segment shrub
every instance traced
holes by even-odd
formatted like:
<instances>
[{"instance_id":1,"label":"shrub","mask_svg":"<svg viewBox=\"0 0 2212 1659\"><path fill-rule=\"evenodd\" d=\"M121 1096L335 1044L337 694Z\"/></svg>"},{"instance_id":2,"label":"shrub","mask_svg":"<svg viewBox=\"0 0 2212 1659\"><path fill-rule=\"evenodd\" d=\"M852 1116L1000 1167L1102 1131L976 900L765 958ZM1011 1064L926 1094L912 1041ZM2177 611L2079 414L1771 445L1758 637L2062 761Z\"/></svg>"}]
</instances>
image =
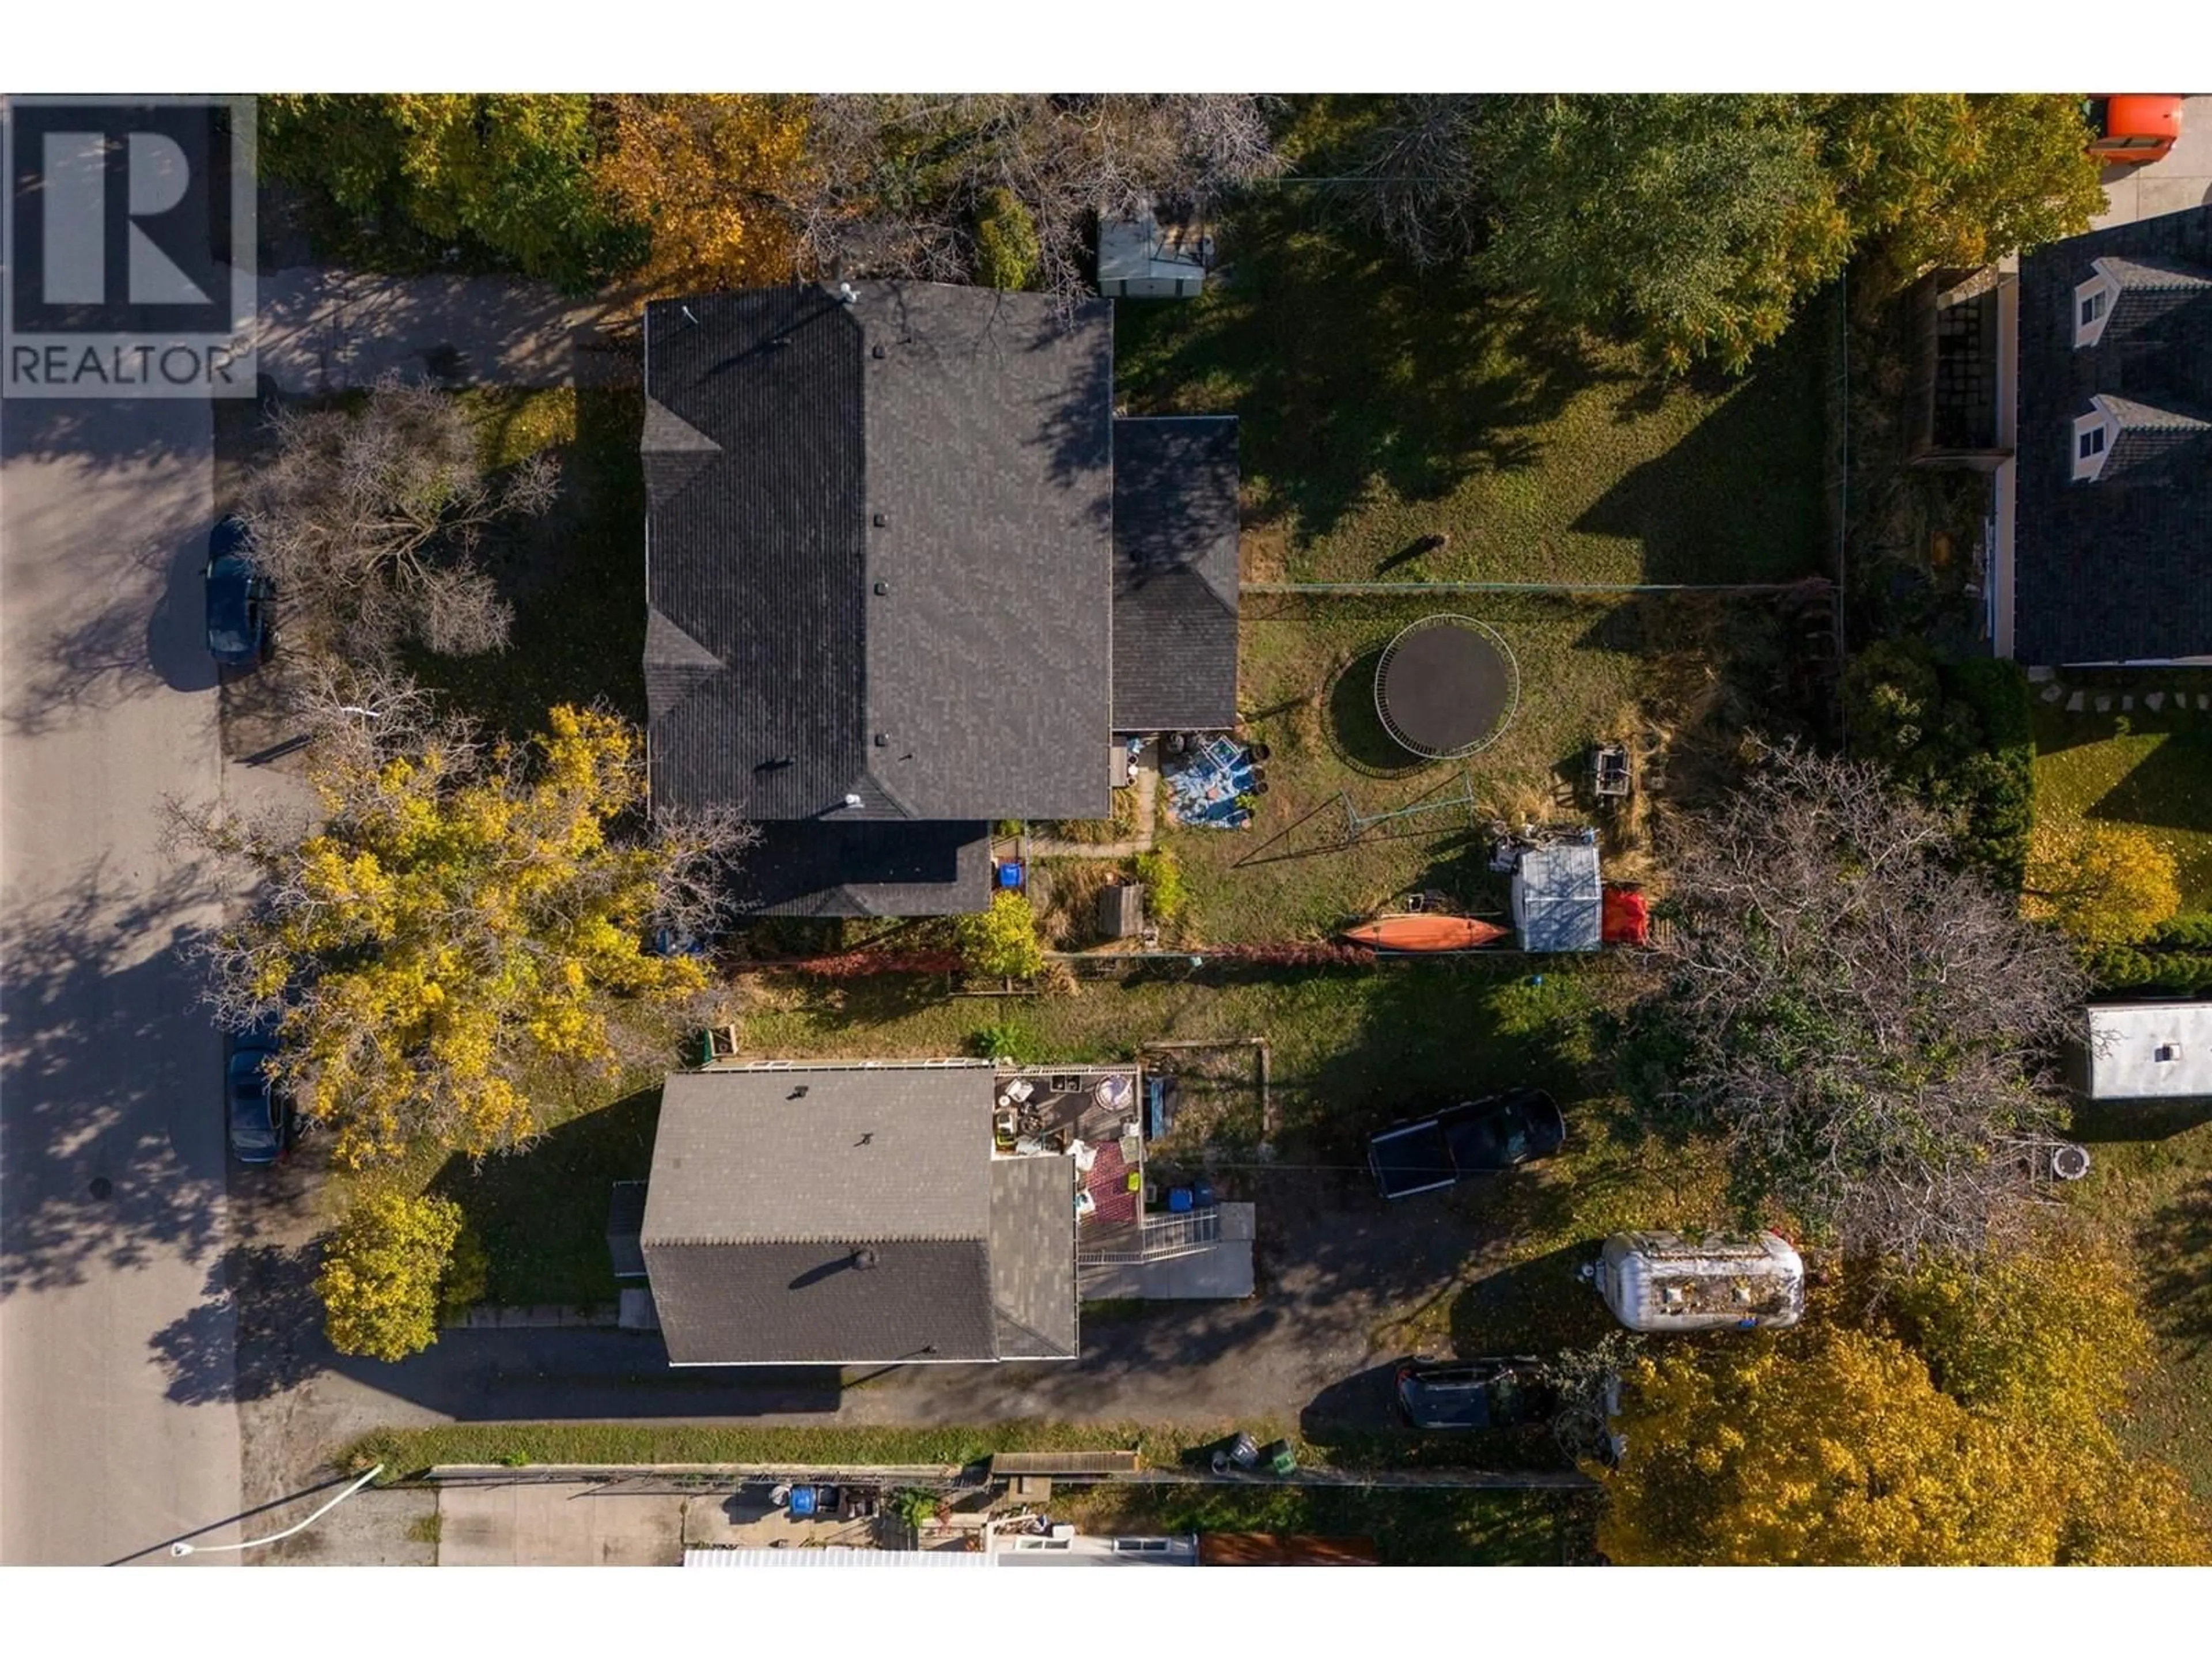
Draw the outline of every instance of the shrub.
<instances>
[{"instance_id":1,"label":"shrub","mask_svg":"<svg viewBox=\"0 0 2212 1659\"><path fill-rule=\"evenodd\" d=\"M1135 862L1137 877L1146 887L1146 902L1151 914L1161 925L1171 925L1180 920L1188 906L1188 891L1179 862L1173 852L1166 848L1158 848L1139 855Z\"/></svg>"},{"instance_id":2,"label":"shrub","mask_svg":"<svg viewBox=\"0 0 2212 1659\"><path fill-rule=\"evenodd\" d=\"M996 894L986 911L959 916L955 928L961 957L969 970L982 975L1033 978L1044 966L1035 910L1025 896L1004 890Z\"/></svg>"},{"instance_id":3,"label":"shrub","mask_svg":"<svg viewBox=\"0 0 2212 1659\"><path fill-rule=\"evenodd\" d=\"M1027 289L1036 283L1042 252L1035 222L1028 209L1011 190L1000 185L985 192L977 213L975 234L976 280L981 286L1008 290Z\"/></svg>"},{"instance_id":4,"label":"shrub","mask_svg":"<svg viewBox=\"0 0 2212 1659\"><path fill-rule=\"evenodd\" d=\"M338 1352L395 1362L429 1346L436 1339L440 1291L463 1219L459 1206L449 1200L386 1191L371 1194L355 1201L325 1247L324 1264L314 1287L325 1309L328 1339Z\"/></svg>"},{"instance_id":5,"label":"shrub","mask_svg":"<svg viewBox=\"0 0 2212 1659\"><path fill-rule=\"evenodd\" d=\"M978 1057L1008 1064L1027 1066L1040 1063L1043 1057L1043 1044L1036 1031L1024 1022L1008 1019L986 1025L969 1035L969 1048Z\"/></svg>"},{"instance_id":6,"label":"shrub","mask_svg":"<svg viewBox=\"0 0 2212 1659\"><path fill-rule=\"evenodd\" d=\"M2018 890L2025 878L2033 814L2033 748L2031 702L2024 674L2014 662L1989 658L1944 663L1919 641L1881 641L1858 654L1845 674L1845 702L1855 753L1887 763L1899 781L1951 820L1961 853L2009 890Z\"/></svg>"}]
</instances>

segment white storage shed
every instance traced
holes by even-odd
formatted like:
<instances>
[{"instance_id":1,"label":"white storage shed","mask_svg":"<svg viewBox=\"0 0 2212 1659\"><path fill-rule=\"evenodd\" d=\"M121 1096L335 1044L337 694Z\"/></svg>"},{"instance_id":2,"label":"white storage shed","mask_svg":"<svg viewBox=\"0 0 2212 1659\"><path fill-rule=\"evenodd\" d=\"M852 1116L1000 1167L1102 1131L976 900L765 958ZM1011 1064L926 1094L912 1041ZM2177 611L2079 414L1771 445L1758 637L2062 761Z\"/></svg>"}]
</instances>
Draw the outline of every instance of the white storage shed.
<instances>
[{"instance_id":1,"label":"white storage shed","mask_svg":"<svg viewBox=\"0 0 2212 1659\"><path fill-rule=\"evenodd\" d=\"M1098 281L1100 293L1107 298L1194 297L1201 292L1212 251L1211 236L1199 223L1162 223L1148 199L1139 198L1133 211L1125 215L1101 214L1099 230Z\"/></svg>"},{"instance_id":2,"label":"white storage shed","mask_svg":"<svg viewBox=\"0 0 2212 1659\"><path fill-rule=\"evenodd\" d=\"M2092 1101L2212 1097L2212 1001L2172 1000L2091 1005L2087 1010L2085 1051L2081 1078L2084 1095Z\"/></svg>"}]
</instances>

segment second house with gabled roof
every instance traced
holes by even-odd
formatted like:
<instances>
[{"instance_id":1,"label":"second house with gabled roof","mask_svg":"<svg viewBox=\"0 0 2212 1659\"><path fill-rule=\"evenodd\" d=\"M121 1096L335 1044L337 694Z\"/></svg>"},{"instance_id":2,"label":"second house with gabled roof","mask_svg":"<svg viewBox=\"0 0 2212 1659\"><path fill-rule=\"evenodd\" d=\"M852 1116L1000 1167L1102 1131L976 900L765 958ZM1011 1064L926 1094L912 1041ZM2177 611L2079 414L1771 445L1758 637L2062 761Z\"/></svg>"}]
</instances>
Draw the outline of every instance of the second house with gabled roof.
<instances>
[{"instance_id":1,"label":"second house with gabled roof","mask_svg":"<svg viewBox=\"0 0 2212 1659\"><path fill-rule=\"evenodd\" d=\"M735 805L761 824L764 837L749 860L750 903L768 914L912 915L980 910L988 899L988 837L994 819L1103 818L1110 813L1109 757L1123 734L1232 726L1236 711L1237 462L1234 418L1116 420L1112 409L1112 305L928 283L872 283L739 290L651 303L645 314L648 765L655 808Z\"/></svg>"}]
</instances>

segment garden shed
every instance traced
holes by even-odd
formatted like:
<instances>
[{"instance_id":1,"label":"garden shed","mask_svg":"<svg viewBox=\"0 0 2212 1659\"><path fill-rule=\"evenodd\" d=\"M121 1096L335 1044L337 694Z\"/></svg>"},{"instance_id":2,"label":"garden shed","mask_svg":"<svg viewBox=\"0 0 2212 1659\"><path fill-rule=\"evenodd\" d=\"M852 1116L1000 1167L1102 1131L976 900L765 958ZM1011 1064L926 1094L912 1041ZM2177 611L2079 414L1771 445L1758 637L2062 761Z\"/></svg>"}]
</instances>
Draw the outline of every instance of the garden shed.
<instances>
[{"instance_id":1,"label":"garden shed","mask_svg":"<svg viewBox=\"0 0 2212 1659\"><path fill-rule=\"evenodd\" d=\"M2092 1005L2086 1012L2087 1038L2081 1078L2085 1096L2094 1101L2212 1097L2212 1001L2172 1000Z\"/></svg>"},{"instance_id":2,"label":"garden shed","mask_svg":"<svg viewBox=\"0 0 2212 1659\"><path fill-rule=\"evenodd\" d=\"M1524 950L1534 952L1595 951L1601 945L1603 926L1603 893L1598 851L1594 840L1539 845L1522 851L1514 866L1510 886L1511 913Z\"/></svg>"}]
</instances>

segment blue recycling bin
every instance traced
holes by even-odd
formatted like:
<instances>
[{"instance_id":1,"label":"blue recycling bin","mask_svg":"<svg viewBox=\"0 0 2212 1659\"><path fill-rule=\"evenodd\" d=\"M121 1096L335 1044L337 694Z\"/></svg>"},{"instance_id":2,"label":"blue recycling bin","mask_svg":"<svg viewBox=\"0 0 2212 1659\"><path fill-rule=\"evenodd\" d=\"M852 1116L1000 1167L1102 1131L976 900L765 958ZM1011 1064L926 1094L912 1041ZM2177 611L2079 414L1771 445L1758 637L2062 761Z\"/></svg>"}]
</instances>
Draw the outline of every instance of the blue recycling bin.
<instances>
[{"instance_id":1,"label":"blue recycling bin","mask_svg":"<svg viewBox=\"0 0 2212 1659\"><path fill-rule=\"evenodd\" d=\"M1023 868L1019 860L1006 860L997 866L997 882L999 888L1006 890L1019 890L1023 884Z\"/></svg>"},{"instance_id":2,"label":"blue recycling bin","mask_svg":"<svg viewBox=\"0 0 2212 1659\"><path fill-rule=\"evenodd\" d=\"M1194 1207L1194 1194L1189 1188L1178 1187L1170 1189L1168 1195L1168 1210L1173 1213L1189 1212Z\"/></svg>"},{"instance_id":3,"label":"blue recycling bin","mask_svg":"<svg viewBox=\"0 0 2212 1659\"><path fill-rule=\"evenodd\" d=\"M1201 1209L1212 1207L1217 1203L1214 1192L1209 1179L1200 1178L1194 1181L1192 1189L1195 1206Z\"/></svg>"},{"instance_id":4,"label":"blue recycling bin","mask_svg":"<svg viewBox=\"0 0 2212 1659\"><path fill-rule=\"evenodd\" d=\"M812 1486L794 1486L791 1490L789 1500L789 1515L795 1519L811 1518L817 1512L817 1491Z\"/></svg>"}]
</instances>

